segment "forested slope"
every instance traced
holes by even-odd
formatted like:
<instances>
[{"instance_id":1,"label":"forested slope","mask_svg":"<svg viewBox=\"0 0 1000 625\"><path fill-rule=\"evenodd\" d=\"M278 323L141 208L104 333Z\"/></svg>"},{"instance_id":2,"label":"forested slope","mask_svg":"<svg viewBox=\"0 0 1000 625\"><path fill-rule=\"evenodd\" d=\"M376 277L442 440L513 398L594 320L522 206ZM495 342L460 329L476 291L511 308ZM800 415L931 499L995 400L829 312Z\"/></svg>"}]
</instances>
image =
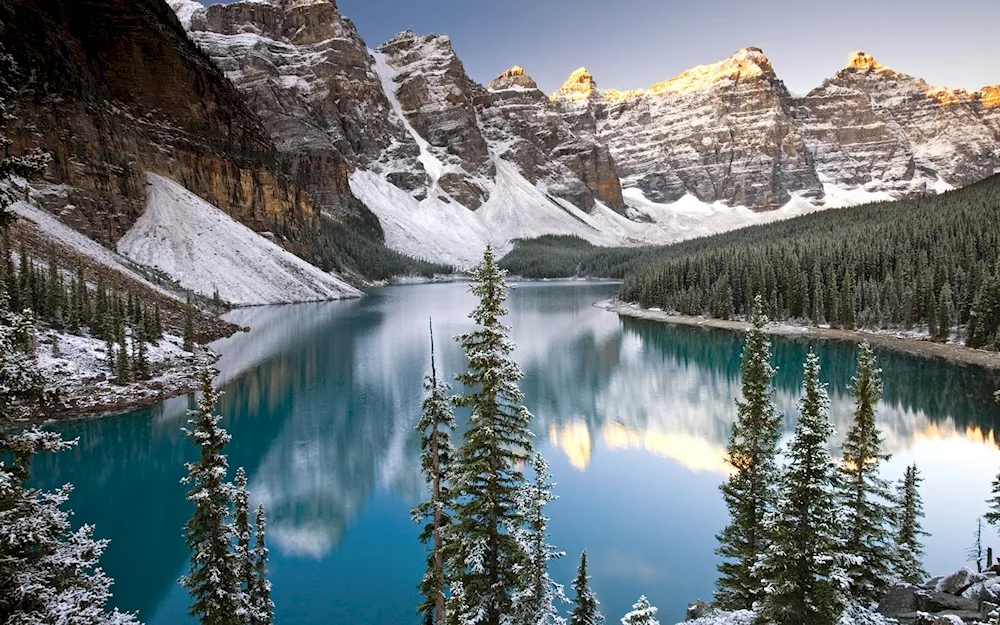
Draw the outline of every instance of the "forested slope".
<instances>
[{"instance_id":1,"label":"forested slope","mask_svg":"<svg viewBox=\"0 0 1000 625\"><path fill-rule=\"evenodd\" d=\"M932 197L822 212L774 224L757 226L675 245L652 252L637 252L646 260L626 275L620 299L692 315L706 314L724 318L746 315L756 293L763 294L769 317L781 320L805 320L845 327L925 327L934 338L945 339L959 326L966 344L975 347L996 347L1000 318L1000 175L961 190Z\"/></svg>"}]
</instances>

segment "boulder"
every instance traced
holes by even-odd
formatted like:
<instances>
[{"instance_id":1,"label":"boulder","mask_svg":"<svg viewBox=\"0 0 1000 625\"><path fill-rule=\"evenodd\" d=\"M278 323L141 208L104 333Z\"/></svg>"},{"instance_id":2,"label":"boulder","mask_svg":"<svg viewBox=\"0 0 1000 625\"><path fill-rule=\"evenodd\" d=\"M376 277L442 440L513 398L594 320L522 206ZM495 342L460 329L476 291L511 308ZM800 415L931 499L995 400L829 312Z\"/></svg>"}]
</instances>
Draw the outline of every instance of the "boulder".
<instances>
[{"instance_id":1,"label":"boulder","mask_svg":"<svg viewBox=\"0 0 1000 625\"><path fill-rule=\"evenodd\" d=\"M692 620L700 618L706 615L711 609L708 604L700 600L697 600L688 606L686 613L685 620Z\"/></svg>"},{"instance_id":2,"label":"boulder","mask_svg":"<svg viewBox=\"0 0 1000 625\"><path fill-rule=\"evenodd\" d=\"M960 595L967 589L975 583L983 580L983 575L975 572L968 568L962 568L962 569L950 575L945 577L940 581L934 590L954 595Z\"/></svg>"},{"instance_id":3,"label":"boulder","mask_svg":"<svg viewBox=\"0 0 1000 625\"><path fill-rule=\"evenodd\" d=\"M920 591L917 586L900 584L892 587L881 600L878 605L878 613L888 616L894 616L906 613L910 613L916 611L916 593Z\"/></svg>"},{"instance_id":4,"label":"boulder","mask_svg":"<svg viewBox=\"0 0 1000 625\"><path fill-rule=\"evenodd\" d=\"M984 601L992 601L1000 604L1000 581L995 577L991 577L973 584L964 590L961 594L962 597Z\"/></svg>"},{"instance_id":5,"label":"boulder","mask_svg":"<svg viewBox=\"0 0 1000 625\"><path fill-rule=\"evenodd\" d=\"M978 612L979 608L979 602L974 599L970 599L949 594L927 590L921 590L915 593L915 599L916 609L922 612L937 613L947 611L955 611Z\"/></svg>"},{"instance_id":6,"label":"boulder","mask_svg":"<svg viewBox=\"0 0 1000 625\"><path fill-rule=\"evenodd\" d=\"M939 584L944 578L944 576L937 576L932 578L923 584L922 588L928 590L936 590Z\"/></svg>"}]
</instances>

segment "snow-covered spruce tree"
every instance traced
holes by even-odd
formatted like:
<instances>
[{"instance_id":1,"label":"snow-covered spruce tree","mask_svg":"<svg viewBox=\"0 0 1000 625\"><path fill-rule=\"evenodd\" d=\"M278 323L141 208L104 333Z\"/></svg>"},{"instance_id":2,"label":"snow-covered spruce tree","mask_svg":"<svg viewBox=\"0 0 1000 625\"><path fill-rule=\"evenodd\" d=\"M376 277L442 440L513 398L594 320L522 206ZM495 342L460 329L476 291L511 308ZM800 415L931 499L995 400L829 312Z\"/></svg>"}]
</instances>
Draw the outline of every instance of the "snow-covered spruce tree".
<instances>
[{"instance_id":1,"label":"snow-covered spruce tree","mask_svg":"<svg viewBox=\"0 0 1000 625\"><path fill-rule=\"evenodd\" d=\"M51 493L25 487L23 482L6 472L0 472L0 526L3 530L4 539L0 545L0 622L13 624L56 623L71 625L125 625L138 623L133 615L107 610L113 580L99 568L99 561L109 541L93 539L93 526L85 525L74 532L69 521L70 513L62 509L72 489L69 484ZM20 454L28 454L27 445L34 444L34 451L58 451L72 445L53 434L33 430L19 435Z\"/></svg>"},{"instance_id":2,"label":"snow-covered spruce tree","mask_svg":"<svg viewBox=\"0 0 1000 625\"><path fill-rule=\"evenodd\" d=\"M452 495L449 486L449 472L455 455L450 436L456 427L449 398L450 385L438 379L435 360L433 328L431 323L430 330L431 356L431 372L425 379L424 388L428 393L422 404L422 415L416 427L421 434L421 464L429 490L429 499L413 509L412 514L414 522L424 524L420 540L429 547L426 570L419 587L424 598L418 608L426 624L444 623L446 619L446 599L447 585L444 558L444 540L451 522Z\"/></svg>"},{"instance_id":3,"label":"snow-covered spruce tree","mask_svg":"<svg viewBox=\"0 0 1000 625\"><path fill-rule=\"evenodd\" d=\"M534 481L522 490L522 507L526 512L527 522L524 528L518 530L516 536L528 558L522 574L528 585L514 596L514 625L564 625L565 619L561 617L559 605L567 602L563 586L553 581L548 572L548 562L566 555L548 543L548 521L543 508L558 497L552 492L555 484L551 482L551 474L547 463L540 454L536 454L531 462L535 475Z\"/></svg>"},{"instance_id":4,"label":"snow-covered spruce tree","mask_svg":"<svg viewBox=\"0 0 1000 625\"><path fill-rule=\"evenodd\" d=\"M479 298L479 304L471 314L479 328L458 338L466 354L469 370L456 377L469 391L453 399L457 406L471 408L469 427L457 452L451 483L455 496L455 539L446 542L455 608L449 608L449 622L492 625L508 622L512 612L512 595L525 587L519 571L526 565L526 554L514 535L526 522L519 495L526 482L521 467L532 454L531 413L521 404L523 396L517 385L522 376L520 368L510 356L515 346L508 338L509 328L501 323L508 288L504 280L505 272L497 266L492 248L487 247L482 264L474 271L471 292Z\"/></svg>"},{"instance_id":5,"label":"snow-covered spruce tree","mask_svg":"<svg viewBox=\"0 0 1000 625\"><path fill-rule=\"evenodd\" d=\"M927 534L922 528L923 507L918 485L922 481L915 463L907 468L897 488L897 520L895 573L897 578L906 583L919 584L927 579L927 574L922 565L923 549L921 538Z\"/></svg>"},{"instance_id":6,"label":"snow-covered spruce tree","mask_svg":"<svg viewBox=\"0 0 1000 625\"><path fill-rule=\"evenodd\" d=\"M247 591L250 609L248 625L273 625L274 619L274 604L271 598L271 584L268 579L267 566L269 558L269 551L266 545L266 519L263 504L259 504L256 512L255 521L256 530L254 547L251 553L251 568L250 585Z\"/></svg>"},{"instance_id":7,"label":"snow-covered spruce tree","mask_svg":"<svg viewBox=\"0 0 1000 625\"><path fill-rule=\"evenodd\" d=\"M772 382L776 370L771 365L771 343L764 329L767 322L762 310L762 298L758 295L755 299L741 365L743 399L737 401L737 416L727 448L727 461L735 470L720 488L732 520L718 536L719 546L716 551L723 559L718 568L720 573L715 598L717 605L726 610L750 609L761 597L763 590L761 581L754 572L754 566L768 545L764 518L774 508L779 474L776 458L780 436L781 420L774 405Z\"/></svg>"},{"instance_id":8,"label":"snow-covered spruce tree","mask_svg":"<svg viewBox=\"0 0 1000 625\"><path fill-rule=\"evenodd\" d=\"M239 597L239 613L244 623L249 622L249 618L252 611L249 604L249 591L252 585L251 527L249 516L249 493L247 489L247 477L243 467L239 467L236 472L232 492L232 514L233 518L232 531L236 539L233 563L235 568L236 579L241 586Z\"/></svg>"},{"instance_id":9,"label":"snow-covered spruce tree","mask_svg":"<svg viewBox=\"0 0 1000 625\"><path fill-rule=\"evenodd\" d=\"M568 625L603 625L604 618L599 609L599 602L595 594L589 586L590 578L587 573L587 555L585 550L582 554L577 576L572 585L576 595L573 601L575 605Z\"/></svg>"},{"instance_id":10,"label":"snow-covered spruce tree","mask_svg":"<svg viewBox=\"0 0 1000 625\"><path fill-rule=\"evenodd\" d=\"M772 625L831 625L837 622L843 609L847 580L843 573L843 541L839 526L842 513L838 506L838 469L827 448L833 429L828 417L829 402L824 383L819 382L820 366L818 357L810 351L805 365L804 396L800 402L800 417L787 453L788 463L781 477L779 503L769 522L769 531L772 541L763 557L760 569L766 587L758 614L758 623Z\"/></svg>"},{"instance_id":11,"label":"snow-covered spruce tree","mask_svg":"<svg viewBox=\"0 0 1000 625\"><path fill-rule=\"evenodd\" d=\"M895 549L893 532L895 499L890 482L880 477L880 464L891 457L883 452L883 438L876 424L876 406L882 396L882 384L875 356L869 344L863 343L860 348L857 371L851 389L856 401L854 418L843 445L843 459L841 466L842 505L845 514L842 520L846 538L845 553L852 556L846 566L846 571L851 580L849 593L852 598L865 605L879 601L893 583L893 561Z\"/></svg>"},{"instance_id":12,"label":"snow-covered spruce tree","mask_svg":"<svg viewBox=\"0 0 1000 625\"><path fill-rule=\"evenodd\" d=\"M200 449L199 461L185 464L188 474L181 482L190 486L187 497L195 506L194 514L185 526L185 536L190 553L189 574L181 578L181 584L188 590L193 600L188 614L199 619L201 625L237 625L243 622L240 614L240 587L232 550L233 532L227 521L231 500L230 487L225 481L228 463L223 451L231 436L219 425L221 418L214 410L218 395L212 385L213 372L206 368L200 372L200 396L197 409L189 412L191 428L183 430Z\"/></svg>"},{"instance_id":13,"label":"snow-covered spruce tree","mask_svg":"<svg viewBox=\"0 0 1000 625\"><path fill-rule=\"evenodd\" d=\"M647 598L643 594L633 606L633 609L621 619L621 625L659 625L659 621L655 618L658 608L651 606Z\"/></svg>"}]
</instances>

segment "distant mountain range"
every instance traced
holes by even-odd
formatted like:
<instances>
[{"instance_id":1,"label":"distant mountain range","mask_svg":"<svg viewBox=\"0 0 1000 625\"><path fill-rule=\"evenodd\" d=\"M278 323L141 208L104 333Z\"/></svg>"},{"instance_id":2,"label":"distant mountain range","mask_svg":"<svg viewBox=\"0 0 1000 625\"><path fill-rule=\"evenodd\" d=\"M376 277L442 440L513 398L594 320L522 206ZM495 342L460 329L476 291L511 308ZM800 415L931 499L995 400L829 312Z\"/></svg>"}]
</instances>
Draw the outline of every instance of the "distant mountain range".
<instances>
[{"instance_id":1,"label":"distant mountain range","mask_svg":"<svg viewBox=\"0 0 1000 625\"><path fill-rule=\"evenodd\" d=\"M78 10L67 0L8 0L0 10L3 46L36 75L18 104L20 118L11 132L17 149L38 145L56 154L43 204L72 226L111 245L144 213L146 172L171 178L256 231L270 233L285 248L315 263L336 240L338 222L404 254L463 267L473 264L487 242L506 250L513 239L548 234L573 234L600 245L664 243L832 207L946 191L1000 172L1000 86L974 92L933 87L918 78L886 68L865 53L855 53L846 67L804 97L790 94L761 50L747 47L721 62L697 67L646 89L624 92L599 89L593 76L581 68L555 94L544 94L523 68L514 67L484 86L468 77L447 36L403 33L372 50L332 0L250 0L208 7L186 0L105 0Z\"/></svg>"}]
</instances>

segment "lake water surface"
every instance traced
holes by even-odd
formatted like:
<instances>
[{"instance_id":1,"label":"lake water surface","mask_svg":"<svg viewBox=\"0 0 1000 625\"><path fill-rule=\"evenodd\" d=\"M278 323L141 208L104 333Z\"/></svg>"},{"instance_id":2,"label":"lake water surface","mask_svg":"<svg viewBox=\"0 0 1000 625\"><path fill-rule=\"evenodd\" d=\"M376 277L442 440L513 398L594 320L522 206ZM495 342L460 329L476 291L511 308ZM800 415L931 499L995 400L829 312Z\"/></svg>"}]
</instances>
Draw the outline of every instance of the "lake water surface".
<instances>
[{"instance_id":1,"label":"lake water surface","mask_svg":"<svg viewBox=\"0 0 1000 625\"><path fill-rule=\"evenodd\" d=\"M429 356L427 321L433 316L440 370L450 376L465 366L462 351L449 337L472 327L467 315L476 303L462 283L375 288L365 300L243 309L228 318L253 330L216 343L223 396L219 408L233 440L228 450L231 467L245 466L253 499L267 506L277 624L418 625L416 588L425 562L408 510L423 497L416 423ZM594 586L610 623L616 623L641 593L650 597L665 624L682 620L687 602L712 596L716 562L714 536L728 520L717 487L725 479L724 449L735 414L742 335L621 318L591 305L616 293L617 285L588 283L527 283L511 293L509 318L538 447L550 462L560 498L550 505L552 541L568 554L553 565L552 576L569 587L582 549L588 550ZM192 511L179 480L197 452L181 431L194 397L183 397L121 417L64 424L58 428L81 442L74 451L38 459L34 470L44 487L71 481L77 486L70 503L78 522L96 523L96 534L112 541L102 564L116 580L114 603L152 625L187 623L188 597L176 581L188 566L181 528ZM994 432L1000 411L990 397L999 380L983 370L879 351L886 391L878 414L891 458L884 476L897 480L906 465L916 461L922 470L928 571L942 574L960 567L1000 462ZM777 400L791 432L805 354L811 344L821 356L839 442L850 423L853 408L847 387L855 366L856 347L846 343L776 339ZM1000 547L991 528L988 543Z\"/></svg>"}]
</instances>

